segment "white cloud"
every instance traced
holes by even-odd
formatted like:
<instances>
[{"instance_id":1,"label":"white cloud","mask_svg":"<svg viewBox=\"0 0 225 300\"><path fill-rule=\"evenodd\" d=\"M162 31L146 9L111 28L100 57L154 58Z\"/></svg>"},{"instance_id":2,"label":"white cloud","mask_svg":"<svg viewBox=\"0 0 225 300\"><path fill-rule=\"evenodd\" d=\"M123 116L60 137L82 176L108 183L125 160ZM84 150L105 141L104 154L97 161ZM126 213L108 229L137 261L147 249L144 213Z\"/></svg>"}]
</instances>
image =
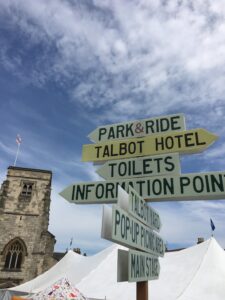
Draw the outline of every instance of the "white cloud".
<instances>
[{"instance_id":1,"label":"white cloud","mask_svg":"<svg viewBox=\"0 0 225 300\"><path fill-rule=\"evenodd\" d=\"M56 236L57 242L56 246L56 250L64 251L69 245L70 240L73 236L73 244L74 248L81 248L82 252L99 251L107 246L108 242L102 239L101 238L101 225L102 205L80 205L72 204L68 202L57 194L64 188L54 185L51 197L50 223L49 230Z\"/></svg>"},{"instance_id":2,"label":"white cloud","mask_svg":"<svg viewBox=\"0 0 225 300\"><path fill-rule=\"evenodd\" d=\"M131 102L132 110L129 115L146 115L149 111L153 114L159 114L176 109L178 104L190 109L200 107L204 110L206 105L215 106L219 104L224 107L219 100L223 97L225 90L224 79L225 71L221 66L225 61L225 44L223 39L225 28L224 16L225 12L220 7L219 0L209 5L203 1L187 2L186 1L163 4L159 1L150 2L146 1L117 1L109 2L95 1L94 9L84 3L79 5L67 1L57 0L48 2L41 0L33 2L23 0L19 2L12 0L7 0L0 3L5 14L9 13L12 23L29 36L31 46L41 42L47 45L45 55L39 62L43 66L50 56L50 49L53 44L56 50L44 69L40 70L36 60L36 70L31 74L31 78L41 77L36 81L42 84L51 77L64 82L64 78L71 79L84 72L82 83L73 86L71 90L74 100L93 109L99 107L103 108L106 112L103 117L113 120L122 119L125 114L123 108L128 106L127 101ZM4 54L4 63L6 68L10 61L5 49ZM24 60L17 54L18 63L13 62L19 66ZM104 108L112 104L110 114Z\"/></svg>"},{"instance_id":3,"label":"white cloud","mask_svg":"<svg viewBox=\"0 0 225 300\"><path fill-rule=\"evenodd\" d=\"M224 36L225 28L225 8L218 0L208 3L202 0L190 1L169 1L166 5L159 1L105 1L95 0L93 6L88 6L84 1L76 2L61 0L39 1L19 0L6 0L0 2L0 16L5 27L14 29L21 40L19 50L15 50L9 39L5 40L0 50L1 65L29 83L41 86L52 80L60 85L67 84L71 101L92 111L92 119L99 123L124 120L173 112L187 111L187 127L205 127L222 136L225 132L223 121L225 113L225 104L224 100L225 90L224 78L225 48ZM20 156L22 162L31 161L35 164L36 160L46 167L51 163L61 176L56 179L52 198L50 229L62 246L66 248L72 236L81 248L90 247L90 243L104 245L105 242L100 240L100 228L101 216L100 207L82 206L71 205L56 195L60 190L56 184L84 180L99 180L91 163L83 167L75 152L70 159L60 160L53 155L53 151L46 146L42 148L38 136L31 136L24 130L28 144ZM164 223L162 234L171 242L194 242L198 234L206 236L210 234L208 219L212 211L216 224L222 224L224 219L224 206L222 202L189 202L180 204L160 204L159 207ZM211 160L222 159L225 151L223 144L213 147L202 158ZM14 154L9 145L2 141L0 145L1 150L9 155ZM45 121L33 111L28 112L40 122ZM219 238L225 242L222 230L216 225ZM209 164L202 164L202 169L208 168ZM73 167L76 171L75 175L71 174Z\"/></svg>"},{"instance_id":4,"label":"white cloud","mask_svg":"<svg viewBox=\"0 0 225 300\"><path fill-rule=\"evenodd\" d=\"M157 203L152 204L158 211L162 220L163 225L162 230L160 233L170 244L172 243L176 244L177 243L185 245L192 245L196 242L198 237L203 237L207 240L211 235L210 218L212 219L216 227L216 229L214 233L216 238L220 243L221 245L225 245L224 230L224 226L223 226L225 215L225 205L224 201L213 200L215 201L195 201L162 203L156 204Z\"/></svg>"}]
</instances>

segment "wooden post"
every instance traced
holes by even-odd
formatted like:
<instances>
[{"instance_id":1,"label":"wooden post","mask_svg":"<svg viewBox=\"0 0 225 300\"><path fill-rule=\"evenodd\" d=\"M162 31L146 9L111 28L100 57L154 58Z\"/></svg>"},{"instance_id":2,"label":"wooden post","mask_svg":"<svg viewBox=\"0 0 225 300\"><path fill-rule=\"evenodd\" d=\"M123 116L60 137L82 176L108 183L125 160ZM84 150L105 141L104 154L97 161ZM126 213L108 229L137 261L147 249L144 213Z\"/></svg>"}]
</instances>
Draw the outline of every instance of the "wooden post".
<instances>
[{"instance_id":1,"label":"wooden post","mask_svg":"<svg viewBox=\"0 0 225 300\"><path fill-rule=\"evenodd\" d=\"M145 281L141 282L137 282L136 285L136 300L148 300L148 281Z\"/></svg>"}]
</instances>

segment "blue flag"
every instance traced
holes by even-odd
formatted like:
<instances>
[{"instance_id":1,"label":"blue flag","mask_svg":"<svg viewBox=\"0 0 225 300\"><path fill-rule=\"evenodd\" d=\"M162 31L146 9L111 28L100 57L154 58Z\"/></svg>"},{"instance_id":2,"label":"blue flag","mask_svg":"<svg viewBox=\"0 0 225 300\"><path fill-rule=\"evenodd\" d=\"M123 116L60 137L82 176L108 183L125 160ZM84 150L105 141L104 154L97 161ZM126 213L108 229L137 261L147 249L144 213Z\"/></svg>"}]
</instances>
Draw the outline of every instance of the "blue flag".
<instances>
[{"instance_id":1,"label":"blue flag","mask_svg":"<svg viewBox=\"0 0 225 300\"><path fill-rule=\"evenodd\" d=\"M210 221L212 231L216 230L215 229L215 226L211 218Z\"/></svg>"}]
</instances>

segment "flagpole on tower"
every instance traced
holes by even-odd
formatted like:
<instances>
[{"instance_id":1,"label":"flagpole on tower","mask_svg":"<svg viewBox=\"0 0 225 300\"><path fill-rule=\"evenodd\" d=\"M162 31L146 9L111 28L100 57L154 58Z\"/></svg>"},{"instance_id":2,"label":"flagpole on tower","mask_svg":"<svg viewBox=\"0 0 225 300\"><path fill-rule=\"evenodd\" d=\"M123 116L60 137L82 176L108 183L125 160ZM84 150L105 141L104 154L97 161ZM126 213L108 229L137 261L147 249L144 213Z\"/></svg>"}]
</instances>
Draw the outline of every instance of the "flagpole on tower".
<instances>
[{"instance_id":1,"label":"flagpole on tower","mask_svg":"<svg viewBox=\"0 0 225 300\"><path fill-rule=\"evenodd\" d=\"M16 163L17 161L20 148L20 143L21 145L22 140L19 134L17 134L16 140L17 146L17 150L15 159L14 164L15 167L16 165Z\"/></svg>"}]
</instances>

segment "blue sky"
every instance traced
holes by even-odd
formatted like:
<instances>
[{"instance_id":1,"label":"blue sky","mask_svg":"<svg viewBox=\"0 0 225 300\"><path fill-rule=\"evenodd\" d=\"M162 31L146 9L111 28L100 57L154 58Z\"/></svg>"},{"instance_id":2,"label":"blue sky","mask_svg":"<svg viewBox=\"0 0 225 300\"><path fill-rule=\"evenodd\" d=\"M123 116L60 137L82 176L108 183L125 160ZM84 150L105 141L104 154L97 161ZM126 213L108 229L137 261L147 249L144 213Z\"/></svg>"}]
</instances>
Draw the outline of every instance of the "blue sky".
<instances>
[{"instance_id":1,"label":"blue sky","mask_svg":"<svg viewBox=\"0 0 225 300\"><path fill-rule=\"evenodd\" d=\"M225 97L225 44L224 40L225 28L225 5L217 0L212 2L199 0L191 1L80 1L52 0L48 1L6 0L0 2L0 88L1 92L0 109L1 126L0 131L0 171L1 181L5 178L7 167L13 164L16 151L15 137L19 133L23 139L18 160L18 166L53 170L53 183L50 219L50 230L57 238L56 249L62 251L67 248L71 237L73 237L73 247L79 247L89 255L107 246L108 242L100 239L101 217L102 205L80 206L68 203L57 194L64 188L73 182L100 180L92 163L81 163L82 144L89 143L87 136L96 126L181 112L185 114L187 129L202 127L218 135L220 139L203 153L181 157L182 172L225 171ZM170 246L185 246L194 244L199 236L210 237L210 217L216 225L215 237L225 248L225 201L210 201L169 202L154 204L162 218L163 226L161 234Z\"/></svg>"}]
</instances>

